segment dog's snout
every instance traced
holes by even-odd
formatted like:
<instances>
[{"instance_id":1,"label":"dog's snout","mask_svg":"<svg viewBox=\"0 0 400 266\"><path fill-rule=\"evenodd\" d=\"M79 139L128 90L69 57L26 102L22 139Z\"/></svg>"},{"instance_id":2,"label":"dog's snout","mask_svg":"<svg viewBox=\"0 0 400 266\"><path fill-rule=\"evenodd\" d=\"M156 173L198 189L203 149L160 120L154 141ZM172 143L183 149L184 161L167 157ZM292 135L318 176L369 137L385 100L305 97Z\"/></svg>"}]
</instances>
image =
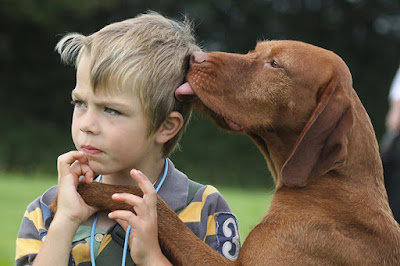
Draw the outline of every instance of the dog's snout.
<instances>
[{"instance_id":1,"label":"dog's snout","mask_svg":"<svg viewBox=\"0 0 400 266\"><path fill-rule=\"evenodd\" d=\"M190 62L191 64L196 63L202 63L206 61L207 61L207 54L203 52L194 52L191 56L191 60Z\"/></svg>"}]
</instances>

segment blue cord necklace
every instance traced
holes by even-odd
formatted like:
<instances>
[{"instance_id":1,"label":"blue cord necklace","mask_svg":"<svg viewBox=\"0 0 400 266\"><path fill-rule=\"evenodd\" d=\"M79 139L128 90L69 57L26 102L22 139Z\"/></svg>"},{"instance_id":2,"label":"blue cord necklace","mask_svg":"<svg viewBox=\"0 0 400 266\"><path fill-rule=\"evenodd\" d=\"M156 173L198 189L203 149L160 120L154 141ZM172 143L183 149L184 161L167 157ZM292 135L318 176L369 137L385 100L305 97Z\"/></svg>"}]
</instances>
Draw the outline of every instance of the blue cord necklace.
<instances>
[{"instance_id":1,"label":"blue cord necklace","mask_svg":"<svg viewBox=\"0 0 400 266\"><path fill-rule=\"evenodd\" d=\"M94 243L94 237L97 220L97 212L94 217L94 219L91 232L90 247L90 254L92 266L95 266ZM125 239L124 244L122 260L122 266L125 266L126 262L126 258L128 245L129 234L131 229L131 226L129 225L126 231ZM157 185L156 190L155 188L157 194L158 192L165 180L168 170L168 162L166 157L165 160L165 164L163 174L159 184ZM98 183L99 182L101 182L102 176L103 175L99 175Z\"/></svg>"}]
</instances>

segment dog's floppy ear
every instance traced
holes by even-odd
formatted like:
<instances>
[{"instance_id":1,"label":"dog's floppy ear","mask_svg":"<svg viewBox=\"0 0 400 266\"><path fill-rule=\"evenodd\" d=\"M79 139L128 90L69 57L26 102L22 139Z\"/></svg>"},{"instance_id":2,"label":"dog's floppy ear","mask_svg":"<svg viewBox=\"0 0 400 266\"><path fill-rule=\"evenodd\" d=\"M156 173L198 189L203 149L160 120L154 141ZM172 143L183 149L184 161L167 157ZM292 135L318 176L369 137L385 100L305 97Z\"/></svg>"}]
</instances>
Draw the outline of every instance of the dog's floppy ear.
<instances>
[{"instance_id":1,"label":"dog's floppy ear","mask_svg":"<svg viewBox=\"0 0 400 266\"><path fill-rule=\"evenodd\" d=\"M301 187L306 185L309 178L320 176L340 166L345 162L347 155L348 136L353 126L354 119L351 101L341 84L334 80L331 80L326 87L321 96L314 111L306 124L297 140L293 150L291 154L283 166L281 172L282 181L288 186L294 186Z\"/></svg>"}]
</instances>

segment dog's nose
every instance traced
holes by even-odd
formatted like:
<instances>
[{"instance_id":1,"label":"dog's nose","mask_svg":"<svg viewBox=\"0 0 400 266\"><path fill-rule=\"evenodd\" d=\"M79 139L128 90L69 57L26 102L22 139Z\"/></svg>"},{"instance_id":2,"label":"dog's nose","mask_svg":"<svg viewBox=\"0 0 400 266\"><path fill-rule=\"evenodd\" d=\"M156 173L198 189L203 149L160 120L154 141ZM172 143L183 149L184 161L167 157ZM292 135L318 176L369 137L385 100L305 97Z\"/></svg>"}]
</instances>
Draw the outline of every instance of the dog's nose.
<instances>
[{"instance_id":1,"label":"dog's nose","mask_svg":"<svg viewBox=\"0 0 400 266\"><path fill-rule=\"evenodd\" d=\"M191 64L196 63L198 63L199 64L204 62L207 61L207 54L203 52L194 52L191 56L191 62L190 62Z\"/></svg>"}]
</instances>

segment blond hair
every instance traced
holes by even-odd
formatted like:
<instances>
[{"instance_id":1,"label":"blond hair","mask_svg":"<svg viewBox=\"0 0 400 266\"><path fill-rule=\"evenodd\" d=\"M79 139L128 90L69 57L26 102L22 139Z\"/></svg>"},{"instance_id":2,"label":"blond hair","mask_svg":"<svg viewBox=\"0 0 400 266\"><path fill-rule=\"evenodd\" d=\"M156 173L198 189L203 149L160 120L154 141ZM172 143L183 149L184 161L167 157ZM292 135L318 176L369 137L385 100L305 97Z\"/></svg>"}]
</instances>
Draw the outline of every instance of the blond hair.
<instances>
[{"instance_id":1,"label":"blond hair","mask_svg":"<svg viewBox=\"0 0 400 266\"><path fill-rule=\"evenodd\" d=\"M149 134L155 133L172 111L179 111L184 119L183 127L177 135L166 143L163 148L163 156L168 156L176 147L189 121L191 114L191 107L188 103L183 105L175 99L174 94L177 87L183 83L189 65L189 56L193 52L201 49L196 45L192 30L192 25L186 18L182 23L167 18L155 12L150 12L133 18L111 24L88 36L77 33L72 33L65 36L57 43L56 48L60 55L63 62L78 65L83 54L90 56L91 60L91 84L95 92L99 90L110 93L115 90L133 90L139 98L150 121Z\"/></svg>"}]
</instances>

